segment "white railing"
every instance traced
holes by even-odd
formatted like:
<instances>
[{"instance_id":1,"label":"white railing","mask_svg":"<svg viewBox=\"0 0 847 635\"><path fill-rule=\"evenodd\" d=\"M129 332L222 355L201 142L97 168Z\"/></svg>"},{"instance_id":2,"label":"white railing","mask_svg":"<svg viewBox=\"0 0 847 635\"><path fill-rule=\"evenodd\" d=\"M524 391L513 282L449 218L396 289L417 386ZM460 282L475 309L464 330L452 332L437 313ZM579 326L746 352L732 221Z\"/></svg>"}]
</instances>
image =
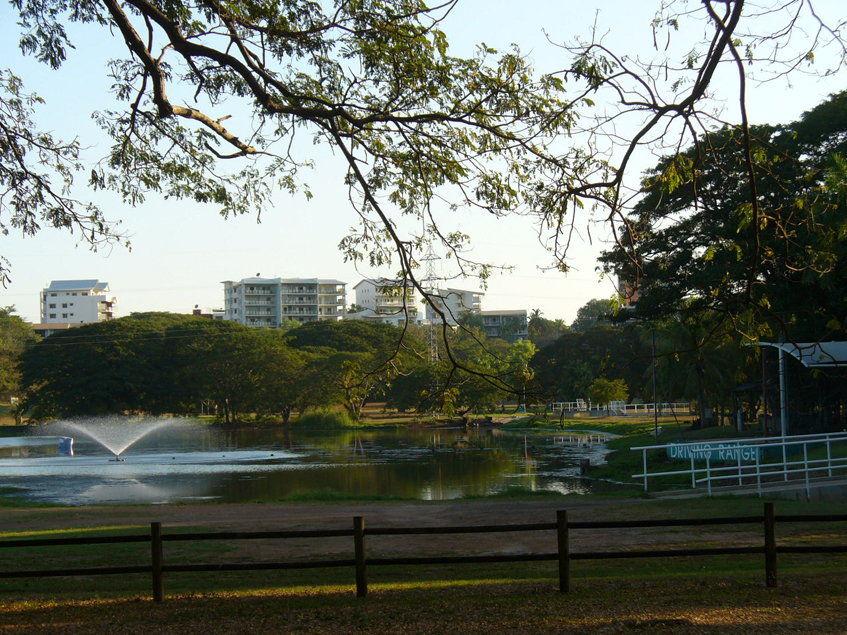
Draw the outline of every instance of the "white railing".
<instances>
[{"instance_id":1,"label":"white railing","mask_svg":"<svg viewBox=\"0 0 847 635\"><path fill-rule=\"evenodd\" d=\"M626 404L619 402L613 402L608 409L620 414L627 416L632 415L646 415L653 414L658 409L658 414L691 414L691 407L688 402L664 403L655 404L651 403L641 404ZM586 412L596 410L601 410L601 408L591 403L590 400L577 400L570 402L555 402L551 405L553 411L563 411Z\"/></svg>"},{"instance_id":2,"label":"white railing","mask_svg":"<svg viewBox=\"0 0 847 635\"><path fill-rule=\"evenodd\" d=\"M804 482L807 499L810 495L811 479L817 477L832 477L838 473L847 473L847 457L833 457L833 446L847 447L847 432L748 439L712 440L688 443L675 443L660 445L635 447L630 449L642 452L643 472L632 476L637 479L643 479L644 491L648 492L650 478L685 475L694 490L705 483L709 496L714 485L755 485L760 497L762 493L762 485L780 479ZM687 458L690 464L686 469L658 472L648 472L647 452L660 450L667 455L669 450L679 458ZM826 457L809 459L809 449L825 449ZM696 464L705 462L705 466Z\"/></svg>"},{"instance_id":3,"label":"white railing","mask_svg":"<svg viewBox=\"0 0 847 635\"><path fill-rule=\"evenodd\" d=\"M587 432L581 433L576 432L568 434L553 436L553 443L556 445L597 445L610 441L611 435L597 432Z\"/></svg>"}]
</instances>

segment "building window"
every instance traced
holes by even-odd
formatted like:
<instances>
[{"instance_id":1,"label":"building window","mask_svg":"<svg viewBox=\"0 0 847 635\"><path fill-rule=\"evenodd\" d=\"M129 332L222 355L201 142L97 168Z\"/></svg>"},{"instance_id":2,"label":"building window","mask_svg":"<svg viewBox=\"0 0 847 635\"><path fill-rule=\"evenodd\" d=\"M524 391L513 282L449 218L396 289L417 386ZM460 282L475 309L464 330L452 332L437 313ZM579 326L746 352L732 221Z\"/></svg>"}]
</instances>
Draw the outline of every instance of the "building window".
<instances>
[{"instance_id":1,"label":"building window","mask_svg":"<svg viewBox=\"0 0 847 635\"><path fill-rule=\"evenodd\" d=\"M54 309L56 308L56 304L55 303L51 303L50 305L49 303L49 308Z\"/></svg>"},{"instance_id":2,"label":"building window","mask_svg":"<svg viewBox=\"0 0 847 635\"><path fill-rule=\"evenodd\" d=\"M74 292L70 295L75 296L77 296L77 294L78 293Z\"/></svg>"},{"instance_id":3,"label":"building window","mask_svg":"<svg viewBox=\"0 0 847 635\"><path fill-rule=\"evenodd\" d=\"M67 303L63 303L62 306L62 308L67 308L68 306L68 304Z\"/></svg>"},{"instance_id":4,"label":"building window","mask_svg":"<svg viewBox=\"0 0 847 635\"><path fill-rule=\"evenodd\" d=\"M51 297L55 297L58 295L55 293L51 293L50 295Z\"/></svg>"},{"instance_id":5,"label":"building window","mask_svg":"<svg viewBox=\"0 0 847 635\"><path fill-rule=\"evenodd\" d=\"M55 313L51 313L50 315L49 313L49 317L53 319L57 318Z\"/></svg>"},{"instance_id":6,"label":"building window","mask_svg":"<svg viewBox=\"0 0 847 635\"><path fill-rule=\"evenodd\" d=\"M67 313L63 313L62 316L63 318L67 318L68 316L68 314Z\"/></svg>"},{"instance_id":7,"label":"building window","mask_svg":"<svg viewBox=\"0 0 847 635\"><path fill-rule=\"evenodd\" d=\"M84 292L80 295L84 296L88 296L88 293L86 292Z\"/></svg>"}]
</instances>

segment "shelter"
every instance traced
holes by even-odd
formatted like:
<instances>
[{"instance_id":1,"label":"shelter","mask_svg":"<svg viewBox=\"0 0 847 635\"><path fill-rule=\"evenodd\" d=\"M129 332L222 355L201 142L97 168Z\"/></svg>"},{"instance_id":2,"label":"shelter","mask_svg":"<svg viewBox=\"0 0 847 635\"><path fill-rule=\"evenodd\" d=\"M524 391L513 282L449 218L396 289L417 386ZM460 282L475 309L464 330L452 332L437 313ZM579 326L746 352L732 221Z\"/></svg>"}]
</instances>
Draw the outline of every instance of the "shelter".
<instances>
[{"instance_id":1,"label":"shelter","mask_svg":"<svg viewBox=\"0 0 847 635\"><path fill-rule=\"evenodd\" d=\"M759 346L775 348L779 351L779 417L782 435L817 432L843 427L847 413L847 396L845 389L843 369L847 369L847 342L759 342ZM791 371L785 361L787 354L799 361L802 367L816 372L811 373Z\"/></svg>"},{"instance_id":2,"label":"shelter","mask_svg":"<svg viewBox=\"0 0 847 635\"><path fill-rule=\"evenodd\" d=\"M791 355L797 359L805 366L811 368L836 367L847 367L847 342L823 342L801 343L780 343L760 342L759 345L777 348Z\"/></svg>"}]
</instances>

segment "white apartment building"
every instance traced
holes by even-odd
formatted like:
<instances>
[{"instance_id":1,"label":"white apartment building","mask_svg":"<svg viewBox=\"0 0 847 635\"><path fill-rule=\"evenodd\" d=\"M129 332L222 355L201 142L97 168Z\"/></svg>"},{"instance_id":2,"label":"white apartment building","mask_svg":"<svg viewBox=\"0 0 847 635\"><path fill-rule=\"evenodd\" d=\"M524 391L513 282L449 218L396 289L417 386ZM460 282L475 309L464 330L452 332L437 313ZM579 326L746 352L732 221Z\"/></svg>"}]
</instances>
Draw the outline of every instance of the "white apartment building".
<instances>
[{"instance_id":1,"label":"white apartment building","mask_svg":"<svg viewBox=\"0 0 847 635\"><path fill-rule=\"evenodd\" d=\"M279 327L283 320L292 319L302 323L319 320L338 320L344 315L346 303L346 282L330 279L306 278L270 278L252 277L237 281L224 281L224 319L255 327Z\"/></svg>"},{"instance_id":2,"label":"white apartment building","mask_svg":"<svg viewBox=\"0 0 847 635\"><path fill-rule=\"evenodd\" d=\"M480 313L481 305L484 294L480 292L449 288L435 290L430 296L433 302L444 312L447 322L451 326L456 326L462 314L471 312ZM426 310L426 320L441 320L440 315L427 303Z\"/></svg>"},{"instance_id":3,"label":"white apartment building","mask_svg":"<svg viewBox=\"0 0 847 635\"><path fill-rule=\"evenodd\" d=\"M110 295L109 283L96 280L63 280L51 282L49 287L43 290L40 295L41 315L41 324L51 324L88 323L105 321L115 318L116 312L117 298Z\"/></svg>"},{"instance_id":4,"label":"white apartment building","mask_svg":"<svg viewBox=\"0 0 847 635\"><path fill-rule=\"evenodd\" d=\"M484 329L488 338L502 338L511 342L528 339L528 315L526 309L518 310L483 311L479 312L483 320Z\"/></svg>"},{"instance_id":5,"label":"white apartment building","mask_svg":"<svg viewBox=\"0 0 847 635\"><path fill-rule=\"evenodd\" d=\"M361 309L354 313L349 313L344 319L361 319L384 322L400 325L407 321L413 324L423 324L421 295L413 286L407 285L404 289L400 280L378 279L365 279L356 284L353 288L355 292L355 305Z\"/></svg>"}]
</instances>

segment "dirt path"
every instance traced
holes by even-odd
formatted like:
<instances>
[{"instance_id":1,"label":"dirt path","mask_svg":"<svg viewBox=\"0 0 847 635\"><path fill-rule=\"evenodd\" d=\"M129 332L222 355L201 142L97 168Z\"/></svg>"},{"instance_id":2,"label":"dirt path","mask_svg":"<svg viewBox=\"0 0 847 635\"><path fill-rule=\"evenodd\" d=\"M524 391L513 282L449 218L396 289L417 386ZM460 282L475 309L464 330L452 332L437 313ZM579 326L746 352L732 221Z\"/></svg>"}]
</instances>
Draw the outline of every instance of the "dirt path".
<instances>
[{"instance_id":1,"label":"dirt path","mask_svg":"<svg viewBox=\"0 0 847 635\"><path fill-rule=\"evenodd\" d=\"M555 522L557 509L567 509L570 521L586 521L607 518L623 519L627 517L626 509L646 502L638 499L603 500L580 498L564 500L524 501L476 501L384 504L370 503L326 504L246 504L230 505L97 507L3 510L0 532L19 532L57 528L145 525L153 521L161 521L166 532L176 527L200 527L212 530L265 531L351 528L353 516L364 516L368 528L499 525ZM556 550L555 532L530 532L395 536L375 536L369 539L369 551L373 556L502 553L536 552L549 553ZM571 546L577 551L629 548L691 540L692 533L645 529L571 531ZM258 551L268 558L294 552L304 557L350 552L349 538L264 542L243 541L237 552ZM733 534L733 540L746 541L746 531ZM698 530L698 539L709 540L712 536Z\"/></svg>"}]
</instances>

